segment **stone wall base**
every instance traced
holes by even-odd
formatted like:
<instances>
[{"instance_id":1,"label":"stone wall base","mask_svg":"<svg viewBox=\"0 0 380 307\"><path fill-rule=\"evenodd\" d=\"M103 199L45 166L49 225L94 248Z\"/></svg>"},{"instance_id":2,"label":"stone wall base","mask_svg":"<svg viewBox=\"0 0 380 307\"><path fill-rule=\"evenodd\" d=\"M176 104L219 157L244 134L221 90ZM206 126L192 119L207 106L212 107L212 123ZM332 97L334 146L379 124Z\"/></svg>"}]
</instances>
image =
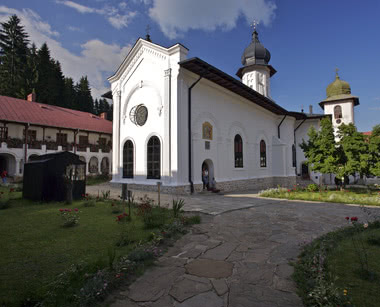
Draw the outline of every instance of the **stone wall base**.
<instances>
[{"instance_id":1,"label":"stone wall base","mask_svg":"<svg viewBox=\"0 0 380 307\"><path fill-rule=\"evenodd\" d=\"M279 186L287 188L293 188L296 184L296 176L291 176L287 177L271 177L250 179L240 180L221 182L216 182L216 188L224 192L232 192L252 190L256 191ZM167 186L161 185L161 192L167 194L177 194L179 195L190 194L190 185L176 186ZM132 184L128 184L128 189L133 190L145 191L150 192L157 192L157 185ZM194 184L194 192L197 193L201 192L203 189L203 184ZM121 189L121 183L111 183L112 186L115 186Z\"/></svg>"}]
</instances>

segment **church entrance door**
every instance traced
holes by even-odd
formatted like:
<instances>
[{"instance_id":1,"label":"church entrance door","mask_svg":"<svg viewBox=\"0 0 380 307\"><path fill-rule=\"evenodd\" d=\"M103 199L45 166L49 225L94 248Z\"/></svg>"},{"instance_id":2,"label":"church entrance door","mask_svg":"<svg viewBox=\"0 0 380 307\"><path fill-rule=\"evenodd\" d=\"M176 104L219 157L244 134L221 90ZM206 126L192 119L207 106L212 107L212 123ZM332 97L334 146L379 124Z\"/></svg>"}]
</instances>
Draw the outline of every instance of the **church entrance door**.
<instances>
[{"instance_id":1,"label":"church entrance door","mask_svg":"<svg viewBox=\"0 0 380 307\"><path fill-rule=\"evenodd\" d=\"M302 163L301 173L302 177L302 179L310 179L309 173L309 169L307 164L306 163Z\"/></svg>"},{"instance_id":2,"label":"church entrance door","mask_svg":"<svg viewBox=\"0 0 380 307\"><path fill-rule=\"evenodd\" d=\"M206 179L207 180L206 185L208 189L216 188L215 187L214 170L214 166L212 160L208 159L206 159L202 164L201 174L202 178L202 182L204 178L204 174L207 174Z\"/></svg>"}]
</instances>

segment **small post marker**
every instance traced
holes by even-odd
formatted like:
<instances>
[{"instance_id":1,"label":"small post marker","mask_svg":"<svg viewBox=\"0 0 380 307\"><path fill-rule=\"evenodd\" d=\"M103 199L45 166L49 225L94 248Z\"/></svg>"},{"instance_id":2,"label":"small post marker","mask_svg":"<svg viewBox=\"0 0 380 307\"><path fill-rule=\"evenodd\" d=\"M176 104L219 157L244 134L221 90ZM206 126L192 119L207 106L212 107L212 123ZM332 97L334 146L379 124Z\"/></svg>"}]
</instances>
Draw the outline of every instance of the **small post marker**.
<instances>
[{"instance_id":1,"label":"small post marker","mask_svg":"<svg viewBox=\"0 0 380 307\"><path fill-rule=\"evenodd\" d=\"M158 197L158 205L160 208L160 192L162 183L161 182L157 182Z\"/></svg>"}]
</instances>

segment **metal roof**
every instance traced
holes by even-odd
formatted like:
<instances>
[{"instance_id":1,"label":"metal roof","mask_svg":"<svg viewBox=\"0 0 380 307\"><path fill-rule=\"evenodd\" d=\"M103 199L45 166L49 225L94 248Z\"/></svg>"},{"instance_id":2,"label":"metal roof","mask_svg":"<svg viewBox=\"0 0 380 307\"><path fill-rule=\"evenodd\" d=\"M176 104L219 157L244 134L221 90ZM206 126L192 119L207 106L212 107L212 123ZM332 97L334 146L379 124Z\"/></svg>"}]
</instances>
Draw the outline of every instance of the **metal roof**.
<instances>
[{"instance_id":1,"label":"metal roof","mask_svg":"<svg viewBox=\"0 0 380 307\"><path fill-rule=\"evenodd\" d=\"M179 62L181 67L186 69L233 92L240 96L245 98L258 105L270 111L275 114L280 115L288 115L288 111L283 108L270 99L262 95L251 88L247 86L240 81L204 61L196 57Z\"/></svg>"},{"instance_id":2,"label":"metal roof","mask_svg":"<svg viewBox=\"0 0 380 307\"><path fill-rule=\"evenodd\" d=\"M93 114L86 112L63 108L61 107L23 100L6 96L0 96L0 121L9 122L21 123L47 127L53 127L72 130L77 129L85 131L97 132L107 134L112 134L112 122L101 118Z\"/></svg>"}]
</instances>

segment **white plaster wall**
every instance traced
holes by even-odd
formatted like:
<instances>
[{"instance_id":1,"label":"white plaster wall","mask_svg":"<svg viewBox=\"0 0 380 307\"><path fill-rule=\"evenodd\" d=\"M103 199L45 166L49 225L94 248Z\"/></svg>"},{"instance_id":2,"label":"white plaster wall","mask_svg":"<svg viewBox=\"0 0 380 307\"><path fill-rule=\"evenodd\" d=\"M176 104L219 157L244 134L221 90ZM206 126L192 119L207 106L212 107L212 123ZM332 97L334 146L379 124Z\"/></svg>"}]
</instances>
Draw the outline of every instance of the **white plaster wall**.
<instances>
[{"instance_id":1,"label":"white plaster wall","mask_svg":"<svg viewBox=\"0 0 380 307\"><path fill-rule=\"evenodd\" d=\"M296 134L296 149L297 165L296 172L297 170L297 175L301 175L301 171L302 163L306 161L307 160L305 156L303 151L299 145L301 144L303 140L307 141L309 140L308 133L309 130L311 126L315 126L313 127L318 131L320 128L320 119L309 119L302 123L302 125L297 129ZM311 179L318 184L320 183L320 176L322 176L318 173L313 172L309 170L310 175L310 179ZM301 124L302 120L298 120L297 122L296 120L295 127L297 127Z\"/></svg>"},{"instance_id":2,"label":"white plaster wall","mask_svg":"<svg viewBox=\"0 0 380 307\"><path fill-rule=\"evenodd\" d=\"M264 91L260 94L262 94L267 97L270 97L270 73L269 68L265 67L262 67L258 66L253 70L245 72L242 78L242 83L250 87L256 91L260 93L258 86L259 74L260 76L261 74L264 87Z\"/></svg>"},{"instance_id":3,"label":"white plaster wall","mask_svg":"<svg viewBox=\"0 0 380 307\"><path fill-rule=\"evenodd\" d=\"M114 77L110 78L112 92L114 93L114 124L113 129L114 133L113 152L113 182L155 185L159 180L166 185L177 185L178 161L177 141L178 137L177 130L177 97L178 93L177 86L177 76L179 72L178 62L186 58L187 50L178 44L168 49L140 39L126 59ZM147 179L147 143L154 134L161 140L161 179ZM123 146L128 138L134 143L134 178L128 179L122 177ZM136 126L130 119L131 108L141 104L145 105L148 110L148 119L144 126ZM116 94L118 91L121 96L121 104L119 107L119 98ZM117 138L120 132L120 140ZM119 125L119 115L121 120Z\"/></svg>"},{"instance_id":4,"label":"white plaster wall","mask_svg":"<svg viewBox=\"0 0 380 307\"><path fill-rule=\"evenodd\" d=\"M279 147L278 152L280 161L278 166L274 167L272 159L273 139L277 139L277 127L283 116L278 116L235 94L203 78L192 90L192 104L193 156L194 184L201 184L201 166L204 160L209 159L213 161L215 172L215 178L216 182L276 176L294 176L294 171L290 172L289 166L284 166L283 161L291 165L291 160L287 159L287 144L293 144L292 128L292 118L281 125L282 136L274 146ZM234 168L234 138L236 134L240 134L243 140L243 168ZM214 135L210 150L205 150L204 140L202 138L202 124L206 121L210 122L213 126ZM261 139L265 140L267 148L267 167L260 167L259 143ZM191 74L185 74L185 80L187 84L192 84L195 79ZM182 131L182 139L187 139L185 127ZM186 117L188 112L183 112ZM186 182L187 178L182 178Z\"/></svg>"}]
</instances>

